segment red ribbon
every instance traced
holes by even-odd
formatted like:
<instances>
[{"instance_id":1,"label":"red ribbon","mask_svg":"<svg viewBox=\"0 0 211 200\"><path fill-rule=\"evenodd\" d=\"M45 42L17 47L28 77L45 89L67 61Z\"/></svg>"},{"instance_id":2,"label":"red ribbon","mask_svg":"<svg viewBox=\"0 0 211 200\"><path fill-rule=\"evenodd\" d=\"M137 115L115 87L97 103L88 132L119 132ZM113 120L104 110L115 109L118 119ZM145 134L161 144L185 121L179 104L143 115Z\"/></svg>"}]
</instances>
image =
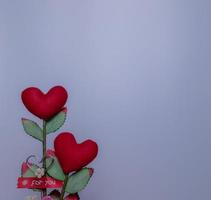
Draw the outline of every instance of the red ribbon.
<instances>
[{"instance_id":1,"label":"red ribbon","mask_svg":"<svg viewBox=\"0 0 211 200\"><path fill-rule=\"evenodd\" d=\"M37 189L54 188L61 188L63 185L63 181L60 181L49 177L37 178L31 177L27 178L19 177L18 179L17 188L22 188Z\"/></svg>"}]
</instances>

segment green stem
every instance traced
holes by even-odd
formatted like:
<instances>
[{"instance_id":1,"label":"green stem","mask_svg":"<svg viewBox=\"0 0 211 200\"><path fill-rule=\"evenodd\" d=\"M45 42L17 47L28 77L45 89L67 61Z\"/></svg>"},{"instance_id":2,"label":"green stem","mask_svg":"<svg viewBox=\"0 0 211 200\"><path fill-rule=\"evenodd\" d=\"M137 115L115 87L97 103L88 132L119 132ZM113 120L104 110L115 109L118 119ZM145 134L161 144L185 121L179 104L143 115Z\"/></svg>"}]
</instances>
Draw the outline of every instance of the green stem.
<instances>
[{"instance_id":1,"label":"green stem","mask_svg":"<svg viewBox=\"0 0 211 200\"><path fill-rule=\"evenodd\" d=\"M68 175L69 174L65 175L64 185L63 185L61 193L60 198L59 200L63 200L65 194L65 190L68 180Z\"/></svg>"},{"instance_id":2,"label":"green stem","mask_svg":"<svg viewBox=\"0 0 211 200\"><path fill-rule=\"evenodd\" d=\"M46 174L46 158L45 160L46 154L46 146L47 148L46 142L47 144L46 139L46 134L47 136L46 131L46 121L43 120L43 139L42 146L43 160L43 167L45 171ZM46 196L47 194L47 189L43 189L42 192L42 197Z\"/></svg>"}]
</instances>

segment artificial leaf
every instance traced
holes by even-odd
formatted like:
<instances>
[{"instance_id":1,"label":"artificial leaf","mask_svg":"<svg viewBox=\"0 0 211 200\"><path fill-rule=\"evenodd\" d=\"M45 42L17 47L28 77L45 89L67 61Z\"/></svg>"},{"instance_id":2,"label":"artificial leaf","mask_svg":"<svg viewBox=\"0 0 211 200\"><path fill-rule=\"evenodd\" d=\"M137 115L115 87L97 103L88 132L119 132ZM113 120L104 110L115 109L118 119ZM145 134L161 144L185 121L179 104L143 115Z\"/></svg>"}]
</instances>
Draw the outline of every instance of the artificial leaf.
<instances>
[{"instance_id":1,"label":"artificial leaf","mask_svg":"<svg viewBox=\"0 0 211 200\"><path fill-rule=\"evenodd\" d=\"M37 165L31 164L29 168L22 174L22 177L26 178L31 177L36 177L35 172L38 167Z\"/></svg>"},{"instance_id":2,"label":"artificial leaf","mask_svg":"<svg viewBox=\"0 0 211 200\"><path fill-rule=\"evenodd\" d=\"M54 190L48 195L54 200L59 200L60 196L60 192L58 190Z\"/></svg>"},{"instance_id":3,"label":"artificial leaf","mask_svg":"<svg viewBox=\"0 0 211 200\"><path fill-rule=\"evenodd\" d=\"M48 158L46 159L47 173L48 175L58 180L64 181L65 177L65 176L61 167L59 163L59 162L56 157L52 157L54 158Z\"/></svg>"},{"instance_id":4,"label":"artificial leaf","mask_svg":"<svg viewBox=\"0 0 211 200\"><path fill-rule=\"evenodd\" d=\"M77 193L83 189L85 188L89 181L93 173L93 169L88 168L84 168L79 171L69 176L65 190L67 192L71 194L73 194Z\"/></svg>"},{"instance_id":5,"label":"artificial leaf","mask_svg":"<svg viewBox=\"0 0 211 200\"><path fill-rule=\"evenodd\" d=\"M23 127L26 133L36 139L40 141L43 141L43 135L42 130L37 123L31 120L22 118L22 121Z\"/></svg>"},{"instance_id":6,"label":"artificial leaf","mask_svg":"<svg viewBox=\"0 0 211 200\"><path fill-rule=\"evenodd\" d=\"M56 131L63 125L66 119L66 117L67 109L65 108L62 110L56 115L48 121L47 122L46 127L46 131L48 134Z\"/></svg>"}]
</instances>

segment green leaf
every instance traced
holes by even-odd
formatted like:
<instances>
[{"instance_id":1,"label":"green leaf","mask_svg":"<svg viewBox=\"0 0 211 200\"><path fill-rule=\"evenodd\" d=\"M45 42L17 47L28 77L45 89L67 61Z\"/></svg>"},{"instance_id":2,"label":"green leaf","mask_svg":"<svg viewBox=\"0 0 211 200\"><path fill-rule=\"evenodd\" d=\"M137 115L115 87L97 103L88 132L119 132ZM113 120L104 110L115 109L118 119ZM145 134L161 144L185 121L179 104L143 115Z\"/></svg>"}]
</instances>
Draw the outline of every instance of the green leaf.
<instances>
[{"instance_id":1,"label":"green leaf","mask_svg":"<svg viewBox=\"0 0 211 200\"><path fill-rule=\"evenodd\" d=\"M37 123L28 119L26 119L22 118L22 121L23 127L26 133L36 139L40 141L43 141L43 135L42 130Z\"/></svg>"},{"instance_id":2,"label":"green leaf","mask_svg":"<svg viewBox=\"0 0 211 200\"><path fill-rule=\"evenodd\" d=\"M55 116L48 121L46 125L46 130L47 134L57 131L64 123L66 119L66 115L67 109L65 108L61 111Z\"/></svg>"},{"instance_id":3,"label":"green leaf","mask_svg":"<svg viewBox=\"0 0 211 200\"><path fill-rule=\"evenodd\" d=\"M83 168L83 169L71 175L68 179L67 184L65 190L67 192L71 194L77 193L85 188L89 181L92 175L93 171L93 169L89 168Z\"/></svg>"},{"instance_id":4,"label":"green leaf","mask_svg":"<svg viewBox=\"0 0 211 200\"><path fill-rule=\"evenodd\" d=\"M29 166L31 167L29 168L28 169L25 173L23 173L22 177L26 178L29 177L36 177L35 172L38 167L39 166L32 164L34 165Z\"/></svg>"},{"instance_id":5,"label":"green leaf","mask_svg":"<svg viewBox=\"0 0 211 200\"><path fill-rule=\"evenodd\" d=\"M48 158L46 159L47 173L48 175L58 180L64 181L65 177L65 176L61 167L59 163L59 162L56 157L52 158Z\"/></svg>"}]
</instances>

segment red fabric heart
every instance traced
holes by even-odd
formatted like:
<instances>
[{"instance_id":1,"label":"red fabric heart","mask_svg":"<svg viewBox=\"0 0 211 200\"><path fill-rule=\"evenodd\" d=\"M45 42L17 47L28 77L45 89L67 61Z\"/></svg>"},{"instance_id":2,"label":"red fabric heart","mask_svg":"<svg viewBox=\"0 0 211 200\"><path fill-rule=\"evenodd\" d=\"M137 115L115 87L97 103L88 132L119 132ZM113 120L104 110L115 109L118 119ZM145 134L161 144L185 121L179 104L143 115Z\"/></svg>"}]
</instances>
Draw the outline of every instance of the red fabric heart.
<instances>
[{"instance_id":1,"label":"red fabric heart","mask_svg":"<svg viewBox=\"0 0 211 200\"><path fill-rule=\"evenodd\" d=\"M82 144L77 144L77 143L73 135L73 134L66 132L59 134L56 138L54 142L55 153L58 159L65 174L67 174L73 171L75 171L79 170L91 162L96 157L98 152L98 148L97 144L93 141L91 140L87 140L81 143Z\"/></svg>"},{"instance_id":2,"label":"red fabric heart","mask_svg":"<svg viewBox=\"0 0 211 200\"><path fill-rule=\"evenodd\" d=\"M34 87L30 87L26 89L22 92L22 99L23 103L29 111L38 117L42 119L47 120L51 118L61 110L65 104L67 100L68 96L67 91L61 86L55 86L48 91L46 95L39 89Z\"/></svg>"}]
</instances>

